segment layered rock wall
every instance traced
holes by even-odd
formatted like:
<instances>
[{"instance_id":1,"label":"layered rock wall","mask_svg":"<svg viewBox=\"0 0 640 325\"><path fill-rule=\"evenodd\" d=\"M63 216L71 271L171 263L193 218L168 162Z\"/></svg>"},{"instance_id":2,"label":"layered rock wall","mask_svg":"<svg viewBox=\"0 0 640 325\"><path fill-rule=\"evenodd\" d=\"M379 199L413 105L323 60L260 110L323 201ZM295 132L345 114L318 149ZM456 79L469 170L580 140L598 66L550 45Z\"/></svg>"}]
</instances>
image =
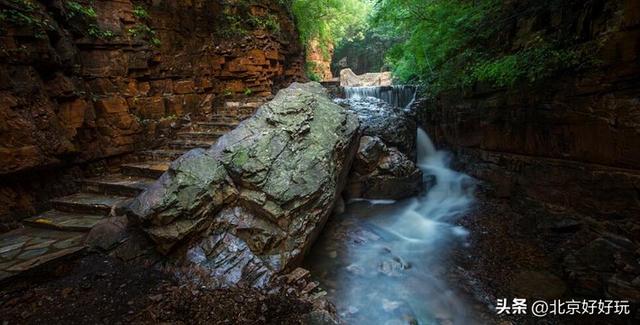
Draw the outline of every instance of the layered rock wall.
<instances>
[{"instance_id":1,"label":"layered rock wall","mask_svg":"<svg viewBox=\"0 0 640 325\"><path fill-rule=\"evenodd\" d=\"M458 153L472 175L495 184L501 194L509 195L517 188L536 201L546 204L573 208L585 213L614 217L635 217L640 211L640 198L637 191L640 180L640 78L639 54L640 50L640 8L634 1L616 2L608 0L600 12L586 11L572 14L583 17L583 22L575 32L587 41L598 40L603 43L598 58L603 65L591 71L579 74L562 74L557 78L538 85L525 85L512 89L497 89L480 85L467 93L445 93L430 101L420 104L421 121L437 143L448 146ZM525 35L532 24L522 24L512 35Z\"/></svg>"},{"instance_id":2,"label":"layered rock wall","mask_svg":"<svg viewBox=\"0 0 640 325\"><path fill-rule=\"evenodd\" d=\"M83 2L49 1L35 1L26 9L20 1L0 1L0 8L9 19L3 20L0 32L0 178L0 222L33 213L49 195L64 194L65 188L55 193L35 193L43 187L20 175L35 175L35 171L45 171L36 178L53 177L47 171L117 156L156 144L169 134L180 117L210 113L218 99L236 95L267 96L280 87L303 77L303 53L290 14L276 1L265 1L245 8L255 25L238 27L233 19L241 8L211 0L185 1L168 0L156 1L140 1L118 0ZM16 12L27 15L31 22L20 21ZM83 5L79 10L68 3ZM60 182L55 178L48 183Z\"/></svg>"},{"instance_id":3,"label":"layered rock wall","mask_svg":"<svg viewBox=\"0 0 640 325\"><path fill-rule=\"evenodd\" d=\"M589 71L564 73L536 85L525 84L509 89L499 89L478 85L470 91L445 93L417 104L420 122L438 145L452 149L466 172L492 186L498 196L507 198L527 216L539 239L553 243L553 254L562 265L563 275L575 293L599 297L604 296L632 300L640 298L640 290L631 281L640 275L638 262L640 242L640 115L640 7L637 1L596 1L585 5L581 11L556 13L551 17L535 17L517 24L504 32L514 44L539 31L532 26L568 26L573 29L565 30L581 42L598 42L600 51L595 54L600 64Z\"/></svg>"},{"instance_id":4,"label":"layered rock wall","mask_svg":"<svg viewBox=\"0 0 640 325\"><path fill-rule=\"evenodd\" d=\"M330 43L322 45L317 40L313 40L307 45L306 55L307 73L311 75L311 77L320 79L316 81L328 81L334 79L331 69L331 62L334 50L334 45Z\"/></svg>"}]
</instances>

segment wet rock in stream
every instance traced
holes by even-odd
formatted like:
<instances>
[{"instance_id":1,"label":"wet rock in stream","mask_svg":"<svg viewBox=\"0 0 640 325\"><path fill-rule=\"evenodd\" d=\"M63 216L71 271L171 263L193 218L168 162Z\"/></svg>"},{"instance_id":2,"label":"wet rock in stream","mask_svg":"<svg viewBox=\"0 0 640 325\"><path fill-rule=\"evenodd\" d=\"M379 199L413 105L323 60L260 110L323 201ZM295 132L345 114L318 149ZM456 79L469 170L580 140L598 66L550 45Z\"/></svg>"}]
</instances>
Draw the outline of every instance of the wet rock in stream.
<instances>
[{"instance_id":1,"label":"wet rock in stream","mask_svg":"<svg viewBox=\"0 0 640 325\"><path fill-rule=\"evenodd\" d=\"M379 137L362 136L358 151L345 193L348 198L385 199L399 199L409 197L418 194L423 188L422 173L410 159L395 148L386 146Z\"/></svg>"},{"instance_id":2,"label":"wet rock in stream","mask_svg":"<svg viewBox=\"0 0 640 325\"><path fill-rule=\"evenodd\" d=\"M339 104L357 115L360 121L363 136L379 137L387 146L396 148L402 153L406 155L412 161L416 161L416 140L417 124L414 115L408 110L403 107L394 107L380 99L372 97L358 97L360 98L340 99L334 100Z\"/></svg>"}]
</instances>

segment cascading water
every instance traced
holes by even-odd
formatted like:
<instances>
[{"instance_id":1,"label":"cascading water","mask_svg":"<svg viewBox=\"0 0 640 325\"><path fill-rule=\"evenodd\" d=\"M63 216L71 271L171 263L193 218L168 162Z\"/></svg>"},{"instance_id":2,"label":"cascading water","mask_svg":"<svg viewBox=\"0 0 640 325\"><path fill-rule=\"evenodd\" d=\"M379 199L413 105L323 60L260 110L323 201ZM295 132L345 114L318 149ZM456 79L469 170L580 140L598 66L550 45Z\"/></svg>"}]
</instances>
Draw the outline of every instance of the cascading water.
<instances>
[{"instance_id":1,"label":"cascading water","mask_svg":"<svg viewBox=\"0 0 640 325\"><path fill-rule=\"evenodd\" d=\"M415 98L416 89L414 86L398 85L386 86L382 87L378 86L364 87L344 87L345 97L348 99L356 98L373 97L381 99L394 107L407 107Z\"/></svg>"},{"instance_id":2,"label":"cascading water","mask_svg":"<svg viewBox=\"0 0 640 325\"><path fill-rule=\"evenodd\" d=\"M307 266L318 279L336 305L341 316L350 324L474 324L476 317L470 314L473 305L450 284L449 253L454 246L465 243L467 231L452 223L472 206L474 181L469 177L448 168L449 156L446 152L436 150L426 133L420 129L417 136L417 162L424 175L424 183L433 184L425 194L402 201L374 201L360 200L349 204L345 213L334 218L312 251Z\"/></svg>"}]
</instances>

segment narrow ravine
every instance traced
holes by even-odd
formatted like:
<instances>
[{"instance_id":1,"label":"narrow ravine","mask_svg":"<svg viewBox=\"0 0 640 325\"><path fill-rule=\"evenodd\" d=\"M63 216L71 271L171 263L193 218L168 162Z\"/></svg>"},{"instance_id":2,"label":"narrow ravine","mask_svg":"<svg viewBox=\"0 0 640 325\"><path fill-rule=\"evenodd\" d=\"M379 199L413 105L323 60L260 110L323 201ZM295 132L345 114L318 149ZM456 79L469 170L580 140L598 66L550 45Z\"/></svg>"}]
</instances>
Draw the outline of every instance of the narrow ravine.
<instances>
[{"instance_id":1,"label":"narrow ravine","mask_svg":"<svg viewBox=\"0 0 640 325\"><path fill-rule=\"evenodd\" d=\"M453 247L466 244L467 231L453 222L470 209L473 203L474 180L449 168L450 154L436 149L426 133L418 128L417 141L417 163L422 172L426 190L420 195L400 201L384 200L353 200L349 202L345 212L333 218L307 259L307 265L335 304L341 317L350 324L405 324L409 323L430 324L473 324L477 317L472 316L473 305L447 277L451 266L449 256ZM352 97L381 93L374 89L348 89L346 93ZM384 98L387 102L398 103L398 98ZM399 94L406 95L405 89L400 89Z\"/></svg>"}]
</instances>

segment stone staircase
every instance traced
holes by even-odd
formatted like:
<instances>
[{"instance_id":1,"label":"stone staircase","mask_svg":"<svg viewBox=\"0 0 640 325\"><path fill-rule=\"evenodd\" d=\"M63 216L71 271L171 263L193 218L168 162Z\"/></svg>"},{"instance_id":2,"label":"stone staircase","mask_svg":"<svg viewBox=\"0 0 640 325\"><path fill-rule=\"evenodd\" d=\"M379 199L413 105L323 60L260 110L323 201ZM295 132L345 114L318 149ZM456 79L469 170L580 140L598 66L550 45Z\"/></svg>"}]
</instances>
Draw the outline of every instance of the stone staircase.
<instances>
[{"instance_id":1,"label":"stone staircase","mask_svg":"<svg viewBox=\"0 0 640 325\"><path fill-rule=\"evenodd\" d=\"M106 217L122 213L127 205L141 192L149 186L169 168L171 162L187 151L196 148L207 148L214 144L220 136L236 127L240 121L251 116L264 101L263 99L250 99L240 102L230 101L218 108L212 116L205 121L192 122L177 133L176 137L161 148L143 151L135 154L136 162L120 164L119 173L79 180L81 192L51 200L51 205L53 209L24 220L24 227L0 235L0 281L55 260L77 253L85 248L84 239L87 233L99 222Z\"/></svg>"}]
</instances>

